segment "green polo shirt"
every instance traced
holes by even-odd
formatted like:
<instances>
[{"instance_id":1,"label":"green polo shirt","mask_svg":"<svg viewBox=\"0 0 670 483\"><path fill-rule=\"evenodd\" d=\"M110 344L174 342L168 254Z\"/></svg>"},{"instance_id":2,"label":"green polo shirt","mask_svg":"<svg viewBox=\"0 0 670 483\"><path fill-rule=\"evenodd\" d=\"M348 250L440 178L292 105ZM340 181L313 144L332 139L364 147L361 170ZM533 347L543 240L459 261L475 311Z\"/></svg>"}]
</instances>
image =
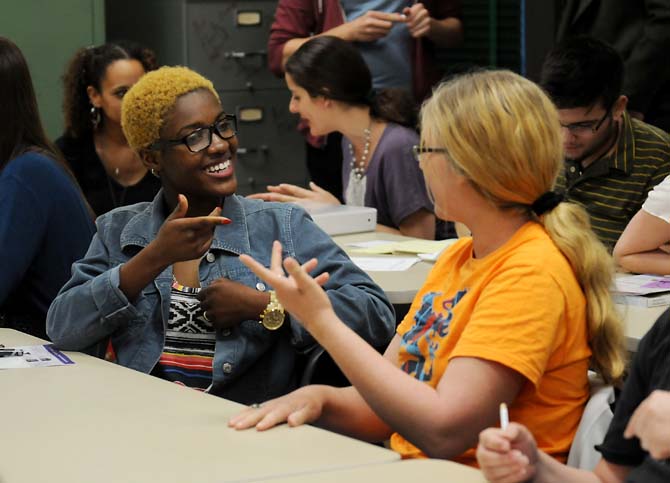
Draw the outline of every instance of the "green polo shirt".
<instances>
[{"instance_id":1,"label":"green polo shirt","mask_svg":"<svg viewBox=\"0 0 670 483\"><path fill-rule=\"evenodd\" d=\"M623 129L613 155L598 159L583 170L581 164L566 160L564 169L557 179L556 190L563 193L568 201L576 202L584 207L590 215L593 230L603 243L611 250L629 221L641 207L651 189L662 181L670 172L670 136L662 130L632 118L625 112L623 118Z\"/></svg>"}]
</instances>

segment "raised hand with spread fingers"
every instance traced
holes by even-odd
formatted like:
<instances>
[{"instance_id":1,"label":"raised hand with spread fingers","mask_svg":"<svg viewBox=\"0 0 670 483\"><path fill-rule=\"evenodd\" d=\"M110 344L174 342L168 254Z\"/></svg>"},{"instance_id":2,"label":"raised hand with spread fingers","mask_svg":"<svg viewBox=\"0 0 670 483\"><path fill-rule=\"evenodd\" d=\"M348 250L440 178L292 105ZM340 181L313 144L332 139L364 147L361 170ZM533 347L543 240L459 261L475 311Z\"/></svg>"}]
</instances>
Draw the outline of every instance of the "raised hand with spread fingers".
<instances>
[{"instance_id":1,"label":"raised hand with spread fingers","mask_svg":"<svg viewBox=\"0 0 670 483\"><path fill-rule=\"evenodd\" d=\"M188 201L186 196L180 194L175 209L165 220L153 241L135 257L120 267L120 288L130 300L134 300L143 288L168 266L176 262L200 258L210 247L216 226L230 223L229 219L221 216L221 207L215 207L209 215L198 217L185 217L188 210Z\"/></svg>"},{"instance_id":2,"label":"raised hand with spread fingers","mask_svg":"<svg viewBox=\"0 0 670 483\"><path fill-rule=\"evenodd\" d=\"M240 255L240 261L253 271L256 275L271 285L276 292L279 300L286 310L299 319L308 331L315 323L324 323L328 320L338 320L329 298L321 287L329 279L329 273L323 273L311 278L308 272L315 269L318 263L316 259L312 259L301 265L294 258L287 258L282 262L282 247L280 242L274 241L272 248L271 268L268 269L249 256L245 255ZM288 276L283 273L285 268Z\"/></svg>"}]
</instances>

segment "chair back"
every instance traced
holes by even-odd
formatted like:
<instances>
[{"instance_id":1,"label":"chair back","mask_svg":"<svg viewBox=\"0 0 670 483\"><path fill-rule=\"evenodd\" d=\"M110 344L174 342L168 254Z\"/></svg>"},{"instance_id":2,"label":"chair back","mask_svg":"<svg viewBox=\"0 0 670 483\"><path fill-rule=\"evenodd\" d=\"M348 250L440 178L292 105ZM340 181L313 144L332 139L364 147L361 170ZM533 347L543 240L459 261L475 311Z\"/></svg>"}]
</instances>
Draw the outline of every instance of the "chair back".
<instances>
[{"instance_id":1,"label":"chair back","mask_svg":"<svg viewBox=\"0 0 670 483\"><path fill-rule=\"evenodd\" d=\"M603 442L613 416L611 406L614 402L615 398L613 387L604 384L596 374L589 371L591 394L587 403L570 450L567 462L568 466L588 470L593 470L601 457L600 453L595 450L594 446Z\"/></svg>"}]
</instances>

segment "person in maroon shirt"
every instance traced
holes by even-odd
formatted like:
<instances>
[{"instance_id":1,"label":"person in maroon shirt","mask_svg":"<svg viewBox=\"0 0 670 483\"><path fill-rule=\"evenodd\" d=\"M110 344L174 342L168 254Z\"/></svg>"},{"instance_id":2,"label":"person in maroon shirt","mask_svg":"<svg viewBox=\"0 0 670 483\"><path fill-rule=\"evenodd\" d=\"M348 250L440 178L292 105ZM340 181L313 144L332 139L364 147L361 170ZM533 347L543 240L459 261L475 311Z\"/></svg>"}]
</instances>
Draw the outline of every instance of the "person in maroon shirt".
<instances>
[{"instance_id":1,"label":"person in maroon shirt","mask_svg":"<svg viewBox=\"0 0 670 483\"><path fill-rule=\"evenodd\" d=\"M419 101L425 98L431 87L441 78L441 73L435 64L434 56L436 47L444 48L457 46L463 40L463 27L461 19L461 0L425 0L407 7L402 13L406 16L372 10L352 21L346 22L340 0L279 0L271 29L268 47L270 69L278 76L282 76L284 63L297 48L314 35L322 34L336 36L352 42L370 42L383 37L389 32L394 22L405 21L414 40L412 51L413 89L414 97Z\"/></svg>"},{"instance_id":2,"label":"person in maroon shirt","mask_svg":"<svg viewBox=\"0 0 670 483\"><path fill-rule=\"evenodd\" d=\"M350 21L345 18L346 12L340 0L279 0L268 43L269 67L277 76L284 76L284 63L301 45L315 35L333 35L352 42L365 43L385 38L396 22L405 22L412 38L410 49L412 78L412 90L415 100L419 103L429 94L430 90L440 79L442 74L435 62L435 48L455 47L462 42L461 0L426 0L414 3L408 0L402 14L381 11L386 2L379 0L380 10L372 10ZM307 140L307 164L312 180L342 200L340 179L342 157L339 134L332 134L327 137L316 137L309 135L307 127L301 124L299 128Z\"/></svg>"}]
</instances>

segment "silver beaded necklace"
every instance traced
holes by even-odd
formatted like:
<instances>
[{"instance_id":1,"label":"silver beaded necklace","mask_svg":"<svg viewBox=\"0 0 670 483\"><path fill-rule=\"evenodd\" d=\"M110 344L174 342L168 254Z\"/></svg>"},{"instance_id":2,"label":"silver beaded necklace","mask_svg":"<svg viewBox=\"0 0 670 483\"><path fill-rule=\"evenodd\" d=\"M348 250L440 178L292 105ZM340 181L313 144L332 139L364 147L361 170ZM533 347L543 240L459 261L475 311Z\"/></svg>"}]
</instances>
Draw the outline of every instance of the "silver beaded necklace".
<instances>
[{"instance_id":1,"label":"silver beaded necklace","mask_svg":"<svg viewBox=\"0 0 670 483\"><path fill-rule=\"evenodd\" d=\"M359 181L366 175L366 163L371 143L371 128L368 127L363 130L364 136L364 146L360 161L358 164L354 151L353 144L349 142L349 150L351 157L350 167L356 179Z\"/></svg>"}]
</instances>

